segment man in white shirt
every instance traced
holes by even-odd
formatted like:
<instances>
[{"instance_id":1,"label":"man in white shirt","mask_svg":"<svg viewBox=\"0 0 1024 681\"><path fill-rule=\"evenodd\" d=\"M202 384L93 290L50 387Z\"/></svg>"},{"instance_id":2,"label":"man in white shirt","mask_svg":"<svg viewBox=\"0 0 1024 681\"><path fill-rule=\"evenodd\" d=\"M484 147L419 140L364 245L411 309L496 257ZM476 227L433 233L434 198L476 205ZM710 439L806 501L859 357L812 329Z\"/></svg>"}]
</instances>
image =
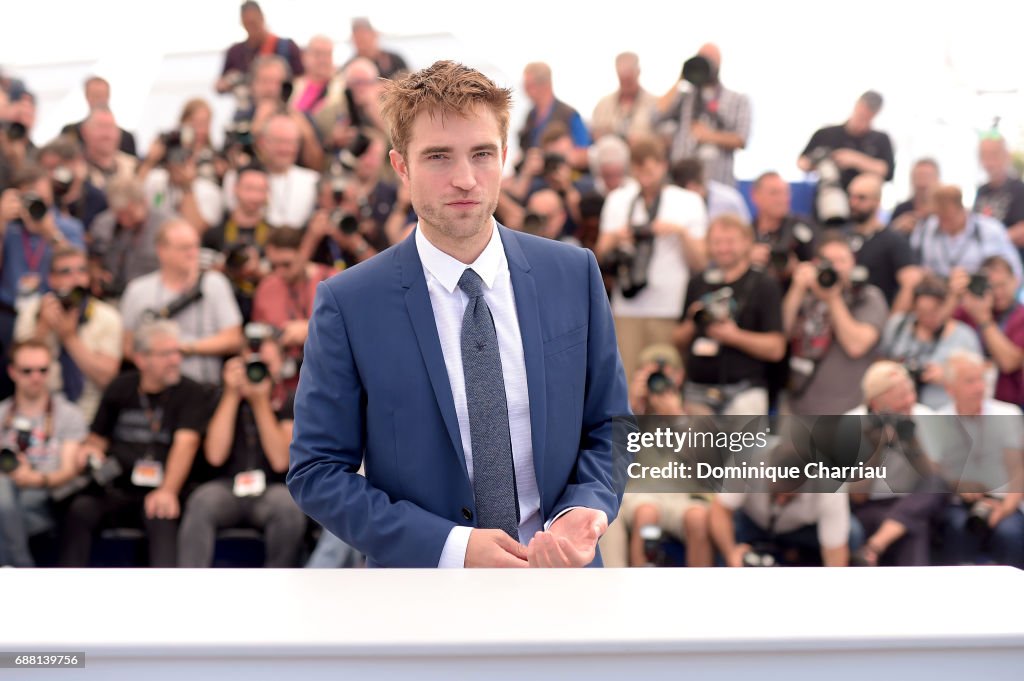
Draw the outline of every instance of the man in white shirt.
<instances>
[{"instance_id":1,"label":"man in white shirt","mask_svg":"<svg viewBox=\"0 0 1024 681\"><path fill-rule=\"evenodd\" d=\"M257 153L269 176L269 196L266 215L267 221L274 227L303 228L313 213L317 195L317 184L319 176L315 171L297 165L300 148L300 132L294 120L287 114L278 114L269 118L256 136ZM230 211L234 209L236 200L234 189L237 176L233 170L225 176L223 190L225 202Z\"/></svg>"},{"instance_id":2,"label":"man in white shirt","mask_svg":"<svg viewBox=\"0 0 1024 681\"><path fill-rule=\"evenodd\" d=\"M594 251L603 268L615 281L611 302L621 354L627 375L633 376L640 351L651 345L671 342L673 329L682 309L690 273L701 271L706 266L704 238L708 220L703 201L696 193L666 183L668 164L664 145L655 137L641 137L631 145L631 168L636 184L629 184L612 191L607 197L601 214L601 233Z\"/></svg>"},{"instance_id":3,"label":"man in white shirt","mask_svg":"<svg viewBox=\"0 0 1024 681\"><path fill-rule=\"evenodd\" d=\"M939 420L944 434L936 456L943 475L956 494L944 514L943 563L955 565L976 561L984 549L999 563L1024 568L1024 515L1021 510L1024 493L1024 428L1021 409L1017 405L986 398L985 363L981 356L968 351L954 351L947 360L945 366L946 389L953 401L939 410L937 414L952 417Z\"/></svg>"}]
</instances>

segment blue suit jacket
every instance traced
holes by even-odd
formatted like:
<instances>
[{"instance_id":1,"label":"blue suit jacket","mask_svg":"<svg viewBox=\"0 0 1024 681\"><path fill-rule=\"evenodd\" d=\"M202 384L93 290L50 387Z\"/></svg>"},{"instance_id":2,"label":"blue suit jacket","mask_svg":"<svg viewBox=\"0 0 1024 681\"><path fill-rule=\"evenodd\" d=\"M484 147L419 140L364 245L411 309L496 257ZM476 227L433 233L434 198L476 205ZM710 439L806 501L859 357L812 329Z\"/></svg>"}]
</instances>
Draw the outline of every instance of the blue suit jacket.
<instances>
[{"instance_id":1,"label":"blue suit jacket","mask_svg":"<svg viewBox=\"0 0 1024 681\"><path fill-rule=\"evenodd\" d=\"M449 532L456 525L474 526L475 504L464 456L454 403L424 274L412 234L400 244L318 285L295 404L294 430L287 484L300 508L334 534L367 555L371 565L402 567L436 567ZM625 480L612 456L612 417L629 414L627 386L618 351L609 305L596 261L590 251L498 227L509 265L525 356L534 462L543 519L548 520L572 505L604 510L611 522L617 513ZM365 457L365 477L356 473Z\"/></svg>"}]
</instances>

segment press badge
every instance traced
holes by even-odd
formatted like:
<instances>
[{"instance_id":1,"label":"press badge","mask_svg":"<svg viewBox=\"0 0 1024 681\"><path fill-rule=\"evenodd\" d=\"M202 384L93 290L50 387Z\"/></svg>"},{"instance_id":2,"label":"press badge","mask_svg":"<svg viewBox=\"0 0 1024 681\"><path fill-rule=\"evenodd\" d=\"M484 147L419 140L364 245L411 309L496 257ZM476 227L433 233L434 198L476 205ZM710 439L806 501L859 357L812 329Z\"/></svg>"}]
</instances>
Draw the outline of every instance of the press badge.
<instances>
[{"instance_id":1,"label":"press badge","mask_svg":"<svg viewBox=\"0 0 1024 681\"><path fill-rule=\"evenodd\" d=\"M141 487L157 488L163 483L163 465L161 462L149 459L144 459L136 462L133 468L131 479L132 484Z\"/></svg>"},{"instance_id":2,"label":"press badge","mask_svg":"<svg viewBox=\"0 0 1024 681\"><path fill-rule=\"evenodd\" d=\"M259 496L265 491L266 487L265 473L261 470L251 470L236 474L234 481L233 493L236 497Z\"/></svg>"},{"instance_id":3,"label":"press badge","mask_svg":"<svg viewBox=\"0 0 1024 681\"><path fill-rule=\"evenodd\" d=\"M718 355L720 347L718 342L712 339L705 337L700 337L694 341L691 349L692 355L703 357L713 357Z\"/></svg>"}]
</instances>

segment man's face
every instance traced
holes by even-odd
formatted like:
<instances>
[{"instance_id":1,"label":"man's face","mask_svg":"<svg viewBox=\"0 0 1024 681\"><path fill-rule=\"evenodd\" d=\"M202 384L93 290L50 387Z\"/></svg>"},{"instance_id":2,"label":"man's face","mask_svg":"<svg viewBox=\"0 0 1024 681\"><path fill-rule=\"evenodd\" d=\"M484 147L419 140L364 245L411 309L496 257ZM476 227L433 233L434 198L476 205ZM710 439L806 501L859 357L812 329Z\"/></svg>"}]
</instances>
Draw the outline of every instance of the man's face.
<instances>
[{"instance_id":1,"label":"man's face","mask_svg":"<svg viewBox=\"0 0 1024 681\"><path fill-rule=\"evenodd\" d=\"M141 373L153 383L166 387L176 385L181 379L180 367L182 358L178 339L170 335L157 335L151 339L151 346L148 352L136 354L136 362Z\"/></svg>"},{"instance_id":2,"label":"man's face","mask_svg":"<svg viewBox=\"0 0 1024 681\"><path fill-rule=\"evenodd\" d=\"M916 399L916 391L912 380L906 377L891 388L874 399L871 403L872 410L878 413L898 415L911 416Z\"/></svg>"},{"instance_id":3,"label":"man's face","mask_svg":"<svg viewBox=\"0 0 1024 681\"><path fill-rule=\"evenodd\" d=\"M238 206L243 212L250 213L261 211L266 207L268 200L268 179L265 173L252 171L243 172L238 178L235 187L235 194Z\"/></svg>"},{"instance_id":4,"label":"man's face","mask_svg":"<svg viewBox=\"0 0 1024 681\"><path fill-rule=\"evenodd\" d=\"M1009 155L1004 142L1001 140L992 140L986 139L981 142L979 148L979 161L986 174L990 180L1002 180L1006 175L1010 162Z\"/></svg>"},{"instance_id":5,"label":"man's face","mask_svg":"<svg viewBox=\"0 0 1024 681\"><path fill-rule=\"evenodd\" d=\"M632 164L631 168L633 176L644 191L652 191L660 187L664 181L668 168L667 162L652 158L645 158L641 164Z\"/></svg>"},{"instance_id":6,"label":"man's face","mask_svg":"<svg viewBox=\"0 0 1024 681\"><path fill-rule=\"evenodd\" d=\"M601 179L608 191L621 187L627 176L627 167L620 163L604 163L599 166L598 171Z\"/></svg>"},{"instance_id":7,"label":"man's face","mask_svg":"<svg viewBox=\"0 0 1024 681\"><path fill-rule=\"evenodd\" d=\"M911 174L911 182L912 188L915 193L923 194L938 186L939 179L939 175L936 167L929 163L919 163L913 167Z\"/></svg>"},{"instance_id":8,"label":"man's face","mask_svg":"<svg viewBox=\"0 0 1024 681\"><path fill-rule=\"evenodd\" d=\"M293 283L298 280L302 276L305 264L302 260L297 250L293 249L278 248L273 246L267 246L265 250L267 259L269 263L272 273L279 275L288 283Z\"/></svg>"},{"instance_id":9,"label":"man's face","mask_svg":"<svg viewBox=\"0 0 1024 681\"><path fill-rule=\"evenodd\" d=\"M550 84L543 82L530 72L524 73L523 82L524 90L529 100L536 105L541 101L550 90Z\"/></svg>"},{"instance_id":10,"label":"man's face","mask_svg":"<svg viewBox=\"0 0 1024 681\"><path fill-rule=\"evenodd\" d=\"M293 122L284 118L275 118L260 137L258 142L261 155L268 169L275 173L282 173L296 163L300 150L300 137L298 129Z\"/></svg>"},{"instance_id":11,"label":"man's face","mask_svg":"<svg viewBox=\"0 0 1024 681\"><path fill-rule=\"evenodd\" d=\"M69 255L54 261L49 276L49 285L52 290L59 292L66 292L78 286L87 288L89 284L89 274L85 257L80 255Z\"/></svg>"},{"instance_id":12,"label":"man's face","mask_svg":"<svg viewBox=\"0 0 1024 681\"><path fill-rule=\"evenodd\" d=\"M109 107L110 89L108 85L102 81L95 80L89 82L85 87L85 96L90 111L99 107Z\"/></svg>"},{"instance_id":13,"label":"man's face","mask_svg":"<svg viewBox=\"0 0 1024 681\"><path fill-rule=\"evenodd\" d=\"M873 120L877 114L861 100L857 100L854 106L849 122L849 126L854 134L864 134L870 130Z\"/></svg>"},{"instance_id":14,"label":"man's face","mask_svg":"<svg viewBox=\"0 0 1024 681\"><path fill-rule=\"evenodd\" d=\"M743 261L747 256L752 244L750 239L745 235L743 231L735 227L714 222L707 235L708 251L711 258L718 267L724 269L730 269Z\"/></svg>"},{"instance_id":15,"label":"man's face","mask_svg":"<svg viewBox=\"0 0 1024 681\"><path fill-rule=\"evenodd\" d=\"M986 385L983 366L960 360L954 360L953 366L954 370L952 380L947 380L945 386L947 391L953 399L959 413L968 413L975 414L980 412L986 389Z\"/></svg>"},{"instance_id":16,"label":"man's face","mask_svg":"<svg viewBox=\"0 0 1024 681\"><path fill-rule=\"evenodd\" d=\"M992 292L995 311L1001 312L1010 308L1015 300L1020 281L1000 265L987 268L984 272L988 280Z\"/></svg>"},{"instance_id":17,"label":"man's face","mask_svg":"<svg viewBox=\"0 0 1024 681\"><path fill-rule=\"evenodd\" d=\"M140 227L144 222L147 216L147 212L145 204L141 203L130 203L113 211L118 225L123 228L132 229Z\"/></svg>"},{"instance_id":18,"label":"man's face","mask_svg":"<svg viewBox=\"0 0 1024 681\"><path fill-rule=\"evenodd\" d=\"M913 307L917 321L920 326L933 333L939 333L947 321L947 317L943 313L943 301L929 295L921 295L915 299Z\"/></svg>"},{"instance_id":19,"label":"man's face","mask_svg":"<svg viewBox=\"0 0 1024 681\"><path fill-rule=\"evenodd\" d=\"M379 97L381 86L378 75L365 64L355 64L346 71L346 86L352 93L354 101L362 108L371 110L379 106Z\"/></svg>"},{"instance_id":20,"label":"man's face","mask_svg":"<svg viewBox=\"0 0 1024 681\"><path fill-rule=\"evenodd\" d=\"M788 182L777 176L766 176L752 193L752 200L757 210L757 215L777 220L786 216L790 211L791 194Z\"/></svg>"},{"instance_id":21,"label":"man's face","mask_svg":"<svg viewBox=\"0 0 1024 681\"><path fill-rule=\"evenodd\" d=\"M241 22L248 36L251 41L262 39L265 32L265 22L261 11L253 9L247 9L241 13Z\"/></svg>"},{"instance_id":22,"label":"man's face","mask_svg":"<svg viewBox=\"0 0 1024 681\"><path fill-rule=\"evenodd\" d=\"M361 55L372 56L376 50L378 41L376 32L373 29L365 27L358 27L353 29L352 34L352 39L357 52Z\"/></svg>"},{"instance_id":23,"label":"man's face","mask_svg":"<svg viewBox=\"0 0 1024 681\"><path fill-rule=\"evenodd\" d=\"M279 101L282 93L282 86L286 78L286 73L282 65L275 62L264 64L253 74L252 91L253 100L257 102L272 101Z\"/></svg>"},{"instance_id":24,"label":"man's face","mask_svg":"<svg viewBox=\"0 0 1024 681\"><path fill-rule=\"evenodd\" d=\"M11 120L22 123L30 132L33 129L36 118L36 105L34 97L25 95L15 102L11 103L8 108L8 114Z\"/></svg>"},{"instance_id":25,"label":"man's face","mask_svg":"<svg viewBox=\"0 0 1024 681\"><path fill-rule=\"evenodd\" d=\"M9 375L15 386L17 396L30 400L37 400L46 393L46 381L51 361L51 357L49 352L40 348L22 348L12 360L8 368Z\"/></svg>"},{"instance_id":26,"label":"man's face","mask_svg":"<svg viewBox=\"0 0 1024 681\"><path fill-rule=\"evenodd\" d=\"M527 211L536 215L542 220L539 235L552 239L556 239L560 236L566 222L566 213L558 196L552 192L544 191L533 193L527 205Z\"/></svg>"},{"instance_id":27,"label":"man's face","mask_svg":"<svg viewBox=\"0 0 1024 681\"><path fill-rule=\"evenodd\" d=\"M364 153L359 157L355 172L362 181L370 181L376 179L379 175L383 164L384 154L386 150L384 143L381 140L371 137L369 145Z\"/></svg>"},{"instance_id":28,"label":"man's face","mask_svg":"<svg viewBox=\"0 0 1024 681\"><path fill-rule=\"evenodd\" d=\"M843 244L837 243L827 243L821 250L821 257L828 261L836 271L842 281L848 283L852 272L856 264L855 258L849 247Z\"/></svg>"},{"instance_id":29,"label":"man's face","mask_svg":"<svg viewBox=\"0 0 1024 681\"><path fill-rule=\"evenodd\" d=\"M92 116L82 130L84 145L87 153L107 155L112 154L117 151L120 139L120 133L113 115L108 112L99 112Z\"/></svg>"},{"instance_id":30,"label":"man's face","mask_svg":"<svg viewBox=\"0 0 1024 681\"><path fill-rule=\"evenodd\" d=\"M167 269L179 272L194 270L198 267L200 241L197 232L187 224L178 224L166 232L163 243L158 244L158 258L162 269Z\"/></svg>"},{"instance_id":31,"label":"man's face","mask_svg":"<svg viewBox=\"0 0 1024 681\"><path fill-rule=\"evenodd\" d=\"M954 202L942 201L937 201L935 204L935 213L941 230L948 233L954 233L963 228L966 224L966 212L964 208Z\"/></svg>"},{"instance_id":32,"label":"man's face","mask_svg":"<svg viewBox=\"0 0 1024 681\"><path fill-rule=\"evenodd\" d=\"M303 60L305 68L309 75L318 80L326 80L330 78L334 71L333 60L333 45L330 41L320 40L314 40L308 46L303 55Z\"/></svg>"},{"instance_id":33,"label":"man's face","mask_svg":"<svg viewBox=\"0 0 1024 681\"><path fill-rule=\"evenodd\" d=\"M639 70L631 61L617 65L616 69L620 90L629 93L636 92L639 86Z\"/></svg>"},{"instance_id":34,"label":"man's face","mask_svg":"<svg viewBox=\"0 0 1024 681\"><path fill-rule=\"evenodd\" d=\"M880 193L874 185L869 182L860 182L856 180L849 186L849 199L851 220L859 224L863 224L872 220L876 215L880 205Z\"/></svg>"},{"instance_id":35,"label":"man's face","mask_svg":"<svg viewBox=\"0 0 1024 681\"><path fill-rule=\"evenodd\" d=\"M394 150L390 152L392 165L408 188L415 212L428 230L435 231L451 239L469 239L487 227L497 206L506 151L496 115L484 106L477 106L465 117L457 115L431 116L429 112L421 112L413 124L405 157Z\"/></svg>"}]
</instances>

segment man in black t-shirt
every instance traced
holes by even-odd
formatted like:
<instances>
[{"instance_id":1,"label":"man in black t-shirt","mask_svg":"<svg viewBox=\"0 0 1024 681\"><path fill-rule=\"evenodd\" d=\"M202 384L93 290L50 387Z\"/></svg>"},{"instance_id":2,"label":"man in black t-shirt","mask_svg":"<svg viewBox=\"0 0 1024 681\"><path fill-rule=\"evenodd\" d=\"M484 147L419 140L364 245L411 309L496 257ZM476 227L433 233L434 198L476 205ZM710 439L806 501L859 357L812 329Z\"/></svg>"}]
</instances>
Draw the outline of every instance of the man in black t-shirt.
<instances>
[{"instance_id":1,"label":"man in black t-shirt","mask_svg":"<svg viewBox=\"0 0 1024 681\"><path fill-rule=\"evenodd\" d=\"M62 541L60 561L62 566L80 567L89 565L93 537L97 529L110 522L141 524L148 537L150 566L171 568L177 564L177 535L181 496L205 427L208 409L206 392L200 385L180 374L181 355L176 323L160 320L143 326L133 335L134 355L138 371L122 374L109 384L102 398L89 434L79 447L76 456L79 469L116 463L121 471L105 486L93 485L71 500Z\"/></svg>"},{"instance_id":2,"label":"man in black t-shirt","mask_svg":"<svg viewBox=\"0 0 1024 681\"><path fill-rule=\"evenodd\" d=\"M842 186L845 190L858 174L866 172L874 173L888 181L892 180L894 168L894 153L890 138L886 133L872 129L871 125L882 105L882 96L875 91L867 91L857 100L850 117L844 124L821 128L813 134L798 160L797 165L805 172L809 172L815 168L815 152L820 149L827 150L832 159L840 169Z\"/></svg>"},{"instance_id":3,"label":"man in black t-shirt","mask_svg":"<svg viewBox=\"0 0 1024 681\"><path fill-rule=\"evenodd\" d=\"M306 517L296 505L284 483L289 461L289 447L292 432L294 393L285 389L280 380L283 354L276 340L268 338L261 342L258 354L228 359L223 369L223 392L210 422L205 447L207 462L217 469L215 479L202 485L191 495L182 520L179 564L183 567L208 567L212 565L217 530L243 525L264 530L266 545L266 567L295 567L306 524Z\"/></svg>"},{"instance_id":4,"label":"man in black t-shirt","mask_svg":"<svg viewBox=\"0 0 1024 681\"><path fill-rule=\"evenodd\" d=\"M977 189L974 212L992 217L1002 222L1007 229L1011 240L1024 257L1024 182L1011 175L1012 167L1011 158L1004 138L998 135L991 135L982 139L979 148L979 160L989 180Z\"/></svg>"},{"instance_id":5,"label":"man in black t-shirt","mask_svg":"<svg viewBox=\"0 0 1024 681\"><path fill-rule=\"evenodd\" d=\"M751 263L774 276L784 291L788 289L793 271L798 263L812 260L816 243L820 231L814 222L808 218L791 213L791 192L789 184L776 172L768 171L759 176L751 186L751 198L756 211L752 224L754 231L755 243L751 251Z\"/></svg>"},{"instance_id":6,"label":"man in black t-shirt","mask_svg":"<svg viewBox=\"0 0 1024 681\"><path fill-rule=\"evenodd\" d=\"M768 407L766 384L767 364L781 360L785 353L785 340L782 332L781 295L778 285L772 277L750 266L750 252L753 245L753 234L749 225L732 215L722 215L712 221L707 232L708 253L716 266L689 281L684 307L685 311L673 335L674 342L687 356L684 396L687 414L766 414Z\"/></svg>"}]
</instances>

